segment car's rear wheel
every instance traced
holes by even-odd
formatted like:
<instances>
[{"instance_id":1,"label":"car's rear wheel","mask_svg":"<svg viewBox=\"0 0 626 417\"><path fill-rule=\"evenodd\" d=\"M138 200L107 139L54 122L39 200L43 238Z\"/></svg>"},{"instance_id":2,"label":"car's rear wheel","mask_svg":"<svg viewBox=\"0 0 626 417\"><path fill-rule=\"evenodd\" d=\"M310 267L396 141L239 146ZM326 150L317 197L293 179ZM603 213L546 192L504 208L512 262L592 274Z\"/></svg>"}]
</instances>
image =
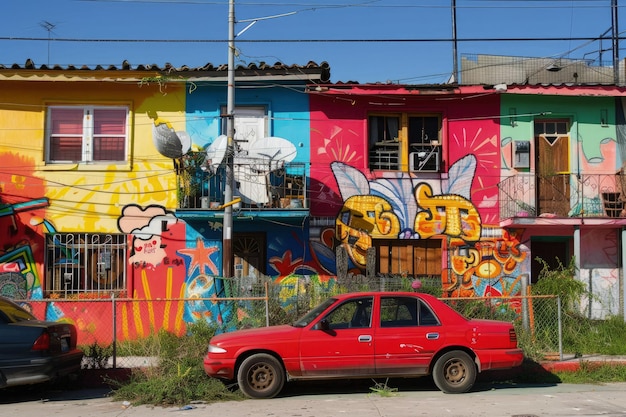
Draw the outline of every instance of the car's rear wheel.
<instances>
[{"instance_id":1,"label":"car's rear wheel","mask_svg":"<svg viewBox=\"0 0 626 417\"><path fill-rule=\"evenodd\" d=\"M251 398L270 398L274 397L282 390L285 379L285 372L280 361L271 355L267 354L255 354L245 359L239 368L237 375L237 379L240 390L247 396Z\"/></svg>"},{"instance_id":2,"label":"car's rear wheel","mask_svg":"<svg viewBox=\"0 0 626 417\"><path fill-rule=\"evenodd\" d=\"M448 352L442 355L436 362L433 368L433 379L437 387L444 393L463 393L469 391L474 384L477 376L477 369L475 364L471 357L465 352L456 350Z\"/></svg>"}]
</instances>

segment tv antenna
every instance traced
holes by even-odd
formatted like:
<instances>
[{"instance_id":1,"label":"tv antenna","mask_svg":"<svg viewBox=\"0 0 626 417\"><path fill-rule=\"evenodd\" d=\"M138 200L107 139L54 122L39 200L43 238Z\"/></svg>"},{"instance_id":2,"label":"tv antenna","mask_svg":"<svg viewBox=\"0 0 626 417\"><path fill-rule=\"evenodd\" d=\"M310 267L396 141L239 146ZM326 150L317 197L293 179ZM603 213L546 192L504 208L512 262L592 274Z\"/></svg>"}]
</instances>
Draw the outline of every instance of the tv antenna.
<instances>
[{"instance_id":1,"label":"tv antenna","mask_svg":"<svg viewBox=\"0 0 626 417\"><path fill-rule=\"evenodd\" d=\"M43 20L45 21L40 22L40 26L45 29L48 33L47 57L47 64L49 67L50 63L50 47L51 35L52 31L56 26L56 25L48 21Z\"/></svg>"}]
</instances>

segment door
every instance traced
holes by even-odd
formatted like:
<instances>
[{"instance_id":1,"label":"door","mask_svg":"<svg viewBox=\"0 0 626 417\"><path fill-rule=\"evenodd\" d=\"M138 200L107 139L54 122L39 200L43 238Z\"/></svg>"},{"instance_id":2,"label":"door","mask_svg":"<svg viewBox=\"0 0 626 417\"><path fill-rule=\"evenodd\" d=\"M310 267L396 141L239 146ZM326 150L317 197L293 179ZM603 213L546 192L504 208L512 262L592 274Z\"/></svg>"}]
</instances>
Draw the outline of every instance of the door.
<instances>
[{"instance_id":1,"label":"door","mask_svg":"<svg viewBox=\"0 0 626 417\"><path fill-rule=\"evenodd\" d=\"M564 120L535 121L536 167L537 182L536 186L538 215L545 214L552 214L567 217L570 209L569 143L568 122Z\"/></svg>"},{"instance_id":2,"label":"door","mask_svg":"<svg viewBox=\"0 0 626 417\"><path fill-rule=\"evenodd\" d=\"M571 237L540 237L542 238L532 239L530 244L531 254L531 283L535 283L539 280L539 275L543 267L543 263L538 262L536 258L542 259L546 264L550 270L556 270L561 266L567 267L571 261L570 250L571 245L573 245Z\"/></svg>"},{"instance_id":3,"label":"door","mask_svg":"<svg viewBox=\"0 0 626 417\"><path fill-rule=\"evenodd\" d=\"M233 233L233 245L234 267L235 277L240 278L248 278L253 282L258 282L261 275L265 273L266 243L266 238L264 233Z\"/></svg>"},{"instance_id":4,"label":"door","mask_svg":"<svg viewBox=\"0 0 626 417\"><path fill-rule=\"evenodd\" d=\"M413 375L422 375L427 374L433 355L440 349L444 342L444 335L439 321L430 308L423 302L415 297L391 296L381 298L380 317L378 318L380 325L375 336L375 364L377 374L392 376Z\"/></svg>"},{"instance_id":5,"label":"door","mask_svg":"<svg viewBox=\"0 0 626 417\"><path fill-rule=\"evenodd\" d=\"M303 377L344 377L374 375L374 357L372 315L373 296L350 299L340 304L328 314L320 319L327 322L328 328L324 330L320 326L316 326L302 333L300 344L300 356L302 373Z\"/></svg>"},{"instance_id":6,"label":"door","mask_svg":"<svg viewBox=\"0 0 626 417\"><path fill-rule=\"evenodd\" d=\"M256 142L268 136L267 131L267 126L266 108L257 106L243 106L234 108L234 139L236 147L236 151L234 156L236 189L236 196L241 198L243 204L258 205L263 205L269 202L267 178L266 173L254 168L258 161L257 159L248 157L249 151L256 148Z\"/></svg>"}]
</instances>

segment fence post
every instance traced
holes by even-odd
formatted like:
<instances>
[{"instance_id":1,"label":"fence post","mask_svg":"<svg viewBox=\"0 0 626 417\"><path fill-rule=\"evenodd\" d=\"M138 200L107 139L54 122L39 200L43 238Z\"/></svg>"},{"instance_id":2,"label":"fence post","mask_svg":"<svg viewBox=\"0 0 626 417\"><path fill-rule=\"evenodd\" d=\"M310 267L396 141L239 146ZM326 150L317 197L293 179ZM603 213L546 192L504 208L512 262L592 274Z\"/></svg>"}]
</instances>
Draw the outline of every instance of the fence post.
<instances>
[{"instance_id":1,"label":"fence post","mask_svg":"<svg viewBox=\"0 0 626 417\"><path fill-rule=\"evenodd\" d=\"M525 274L522 278L521 282L522 288L522 294L523 298L522 307L522 328L528 331L530 328L529 305L529 303L532 303L532 299L529 299L530 292L528 288L528 275Z\"/></svg>"},{"instance_id":2,"label":"fence post","mask_svg":"<svg viewBox=\"0 0 626 417\"><path fill-rule=\"evenodd\" d=\"M269 308L269 298L268 287L268 283L266 280L265 285L265 299L266 319L266 327L269 327L269 317L270 313Z\"/></svg>"},{"instance_id":3,"label":"fence post","mask_svg":"<svg viewBox=\"0 0 626 417\"><path fill-rule=\"evenodd\" d=\"M112 306L112 327L113 331L112 344L112 360L113 364L112 365L113 369L116 369L116 307L115 294L113 293L111 294Z\"/></svg>"},{"instance_id":4,"label":"fence post","mask_svg":"<svg viewBox=\"0 0 626 417\"><path fill-rule=\"evenodd\" d=\"M563 350L562 329L562 324L561 303L560 296L557 296L557 306L558 328L558 335L559 351L559 355L561 362L563 359Z\"/></svg>"}]
</instances>

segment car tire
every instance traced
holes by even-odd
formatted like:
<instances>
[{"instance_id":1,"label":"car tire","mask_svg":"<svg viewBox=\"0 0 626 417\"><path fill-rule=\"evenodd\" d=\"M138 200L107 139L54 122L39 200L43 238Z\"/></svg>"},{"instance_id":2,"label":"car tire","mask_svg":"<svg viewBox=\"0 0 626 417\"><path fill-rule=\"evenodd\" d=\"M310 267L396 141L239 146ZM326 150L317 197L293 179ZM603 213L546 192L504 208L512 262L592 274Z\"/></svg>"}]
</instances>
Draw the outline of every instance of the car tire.
<instances>
[{"instance_id":1,"label":"car tire","mask_svg":"<svg viewBox=\"0 0 626 417\"><path fill-rule=\"evenodd\" d=\"M439 357L435 363L432 374L435 385L444 393L461 393L468 392L474 385L477 375L477 368L471 357L467 353L457 350L448 352Z\"/></svg>"},{"instance_id":2,"label":"car tire","mask_svg":"<svg viewBox=\"0 0 626 417\"><path fill-rule=\"evenodd\" d=\"M237 380L239 387L243 394L250 398L273 398L282 390L285 380L285 372L280 361L270 354L253 354L244 360L239 368L237 375Z\"/></svg>"}]
</instances>

